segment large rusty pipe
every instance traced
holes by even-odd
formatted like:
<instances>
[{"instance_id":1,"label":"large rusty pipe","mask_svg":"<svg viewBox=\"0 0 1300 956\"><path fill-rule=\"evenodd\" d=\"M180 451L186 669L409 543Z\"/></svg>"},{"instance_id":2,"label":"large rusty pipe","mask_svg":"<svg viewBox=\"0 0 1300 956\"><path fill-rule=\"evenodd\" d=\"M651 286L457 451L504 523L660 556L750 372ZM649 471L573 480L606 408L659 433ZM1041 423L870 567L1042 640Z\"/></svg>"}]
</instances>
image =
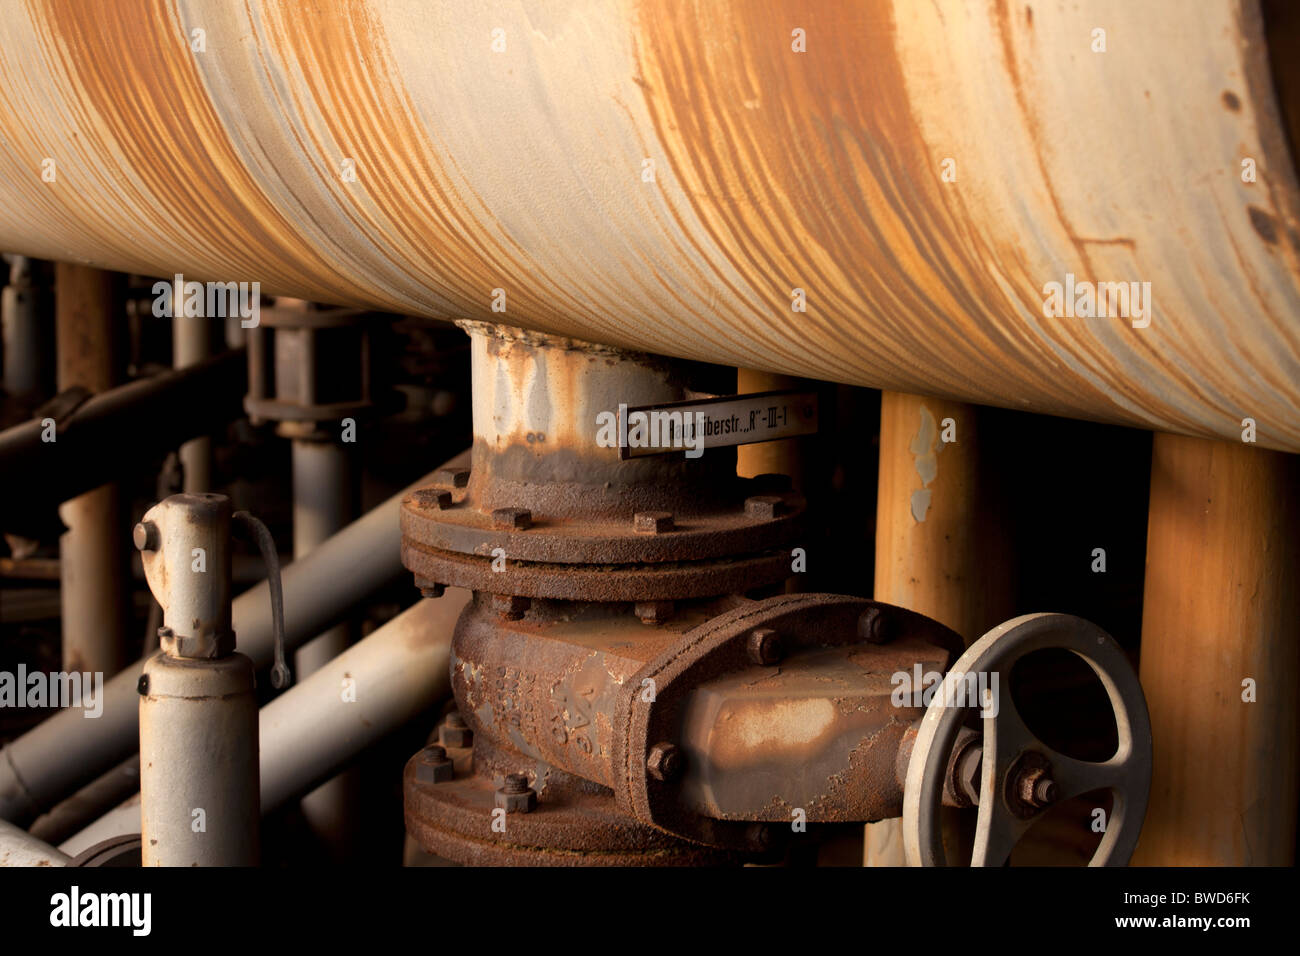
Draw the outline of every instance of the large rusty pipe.
<instances>
[{"instance_id":1,"label":"large rusty pipe","mask_svg":"<svg viewBox=\"0 0 1300 956\"><path fill-rule=\"evenodd\" d=\"M679 3L672 0L468 5L417 0L332 0L315 4L30 0L0 14L0 248L143 273L262 283L262 291L428 316L488 319L652 353L1210 437L1233 438L1243 417L1256 419L1262 446L1300 451L1300 190L1287 142L1291 75L1271 76L1266 20L1258 0L1201 3L1192 17L1181 0L1001 2L870 0ZM1108 318L1081 318L1104 287ZM1285 48L1273 60L1280 71L1297 61Z\"/></svg>"}]
</instances>

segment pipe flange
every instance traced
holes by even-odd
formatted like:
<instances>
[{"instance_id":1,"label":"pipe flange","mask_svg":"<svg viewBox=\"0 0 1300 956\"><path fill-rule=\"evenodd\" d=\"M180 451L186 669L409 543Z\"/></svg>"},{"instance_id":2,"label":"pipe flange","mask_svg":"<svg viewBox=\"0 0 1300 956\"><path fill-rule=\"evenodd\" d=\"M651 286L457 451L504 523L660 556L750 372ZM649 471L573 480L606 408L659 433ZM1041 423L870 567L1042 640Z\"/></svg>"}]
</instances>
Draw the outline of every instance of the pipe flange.
<instances>
[{"instance_id":1,"label":"pipe flange","mask_svg":"<svg viewBox=\"0 0 1300 956\"><path fill-rule=\"evenodd\" d=\"M738 854L685 841L635 819L619 808L610 792L559 773L542 771L538 781L541 790L528 813L497 812L500 779L472 770L473 757L469 749L451 752L456 756L456 778L441 783L419 779L419 753L410 760L403 775L405 830L426 852L468 865L517 866L702 866L734 865L762 858L753 854Z\"/></svg>"},{"instance_id":2,"label":"pipe flange","mask_svg":"<svg viewBox=\"0 0 1300 956\"><path fill-rule=\"evenodd\" d=\"M468 479L458 475L413 493L401 505L402 538L425 549L485 557L502 552L508 560L541 563L607 565L693 561L759 552L792 544L802 531L806 503L803 497L782 486L778 475L736 480L733 508L724 511L634 512L621 516L557 517L529 509L527 522L501 522L501 508L481 509L470 500L467 488L454 482Z\"/></svg>"}]
</instances>

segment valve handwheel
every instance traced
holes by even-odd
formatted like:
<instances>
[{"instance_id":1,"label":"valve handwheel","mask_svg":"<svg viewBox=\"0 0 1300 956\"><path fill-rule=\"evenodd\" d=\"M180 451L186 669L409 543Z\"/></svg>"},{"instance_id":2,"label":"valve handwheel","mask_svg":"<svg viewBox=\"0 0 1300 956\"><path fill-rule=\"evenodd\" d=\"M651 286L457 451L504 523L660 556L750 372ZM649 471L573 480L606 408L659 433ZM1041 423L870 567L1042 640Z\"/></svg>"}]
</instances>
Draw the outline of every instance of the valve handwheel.
<instances>
[{"instance_id":1,"label":"valve handwheel","mask_svg":"<svg viewBox=\"0 0 1300 956\"><path fill-rule=\"evenodd\" d=\"M1095 790L1110 789L1114 803L1102 838L1089 866L1125 866L1135 847L1149 797L1152 745L1147 707L1137 676L1117 643L1096 625L1071 615L1040 613L1015 618L991 630L966 650L950 674L998 674L999 699L993 716L983 716L983 747L978 814L971 866L999 866L1005 864L1018 840L1053 804ZM1113 709L1118 735L1118 750L1105 762L1081 761L1048 747L1031 732L1018 714L1009 692L1010 671L1017 660L1035 651L1056 648L1069 650L1086 661L1103 684ZM904 795L903 828L905 854L909 865L946 866L939 822L939 807L951 751L968 710L961 699L952 700L939 687L927 709L909 762Z\"/></svg>"}]
</instances>

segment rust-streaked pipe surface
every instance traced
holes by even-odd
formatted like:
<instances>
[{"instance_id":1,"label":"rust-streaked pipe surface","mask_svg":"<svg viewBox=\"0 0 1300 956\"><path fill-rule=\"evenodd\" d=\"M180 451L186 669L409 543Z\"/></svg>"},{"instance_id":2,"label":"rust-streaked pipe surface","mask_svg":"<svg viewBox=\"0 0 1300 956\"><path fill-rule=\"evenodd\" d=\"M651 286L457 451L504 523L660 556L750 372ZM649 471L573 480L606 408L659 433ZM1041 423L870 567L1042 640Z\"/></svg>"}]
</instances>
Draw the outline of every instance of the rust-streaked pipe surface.
<instances>
[{"instance_id":1,"label":"rust-streaked pipe surface","mask_svg":"<svg viewBox=\"0 0 1300 956\"><path fill-rule=\"evenodd\" d=\"M263 291L438 317L489 319L610 344L765 370L1222 438L1237 438L1243 416L1257 420L1261 446L1300 451L1300 193L1274 91L1258 2L1142 2L844 0L808 5L789 0L437 3L409 0L305 3L18 0L0 13L0 249L139 272L262 282ZM1151 326L1135 329L1128 319L1044 318L1044 286L1070 275L1091 282L1151 282ZM792 311L795 288L805 291L807 311Z\"/></svg>"}]
</instances>

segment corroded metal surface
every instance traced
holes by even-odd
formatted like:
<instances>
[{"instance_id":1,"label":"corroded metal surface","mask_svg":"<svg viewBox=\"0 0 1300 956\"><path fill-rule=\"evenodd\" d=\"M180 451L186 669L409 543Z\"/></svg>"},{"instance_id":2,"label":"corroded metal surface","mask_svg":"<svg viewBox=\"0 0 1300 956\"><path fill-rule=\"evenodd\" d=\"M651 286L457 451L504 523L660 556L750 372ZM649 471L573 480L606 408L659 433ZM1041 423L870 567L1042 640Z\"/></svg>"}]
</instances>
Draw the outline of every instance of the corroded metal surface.
<instances>
[{"instance_id":1,"label":"corroded metal surface","mask_svg":"<svg viewBox=\"0 0 1300 956\"><path fill-rule=\"evenodd\" d=\"M622 683L613 737L614 792L620 803L640 820L709 845L755 849L784 828L746 824L745 820L790 821L793 809L805 810L807 821L858 821L878 819L902 804L894 767L905 728L919 716L919 708L890 706L889 675L869 672L935 661L942 670L962 646L962 638L938 622L907 610L856 597L822 594L783 595L742 605L698 625ZM862 648L851 668L859 672L859 688L852 700L843 694L844 682L816 669L816 651L854 645ZM790 676L756 665L750 639L759 628L774 630L788 659ZM654 773L655 750L681 739L685 778ZM797 709L807 704L829 704L828 720L811 720ZM748 688L732 686L727 676L748 671ZM767 700L757 688L770 680L778 686ZM862 710L862 717L833 713L841 701L847 711ZM768 739L756 746L746 723ZM653 696L637 693L644 686L654 687ZM820 684L820 700L809 684ZM720 727L730 719L737 727Z\"/></svg>"},{"instance_id":2,"label":"corroded metal surface","mask_svg":"<svg viewBox=\"0 0 1300 956\"><path fill-rule=\"evenodd\" d=\"M1192 17L1180 1L1070 3L1066 0L765 2L429 3L418 0L305 3L20 0L0 16L0 249L196 279L260 280L264 291L430 316L494 320L657 353L1236 440L1244 417L1257 419L1260 445L1300 450L1300 260L1296 225L1300 194L1273 88L1261 15L1254 0L1201 3ZM1044 317L1044 286L1070 275L1089 282L1150 282L1152 321ZM791 311L795 288L805 290L807 312Z\"/></svg>"}]
</instances>

